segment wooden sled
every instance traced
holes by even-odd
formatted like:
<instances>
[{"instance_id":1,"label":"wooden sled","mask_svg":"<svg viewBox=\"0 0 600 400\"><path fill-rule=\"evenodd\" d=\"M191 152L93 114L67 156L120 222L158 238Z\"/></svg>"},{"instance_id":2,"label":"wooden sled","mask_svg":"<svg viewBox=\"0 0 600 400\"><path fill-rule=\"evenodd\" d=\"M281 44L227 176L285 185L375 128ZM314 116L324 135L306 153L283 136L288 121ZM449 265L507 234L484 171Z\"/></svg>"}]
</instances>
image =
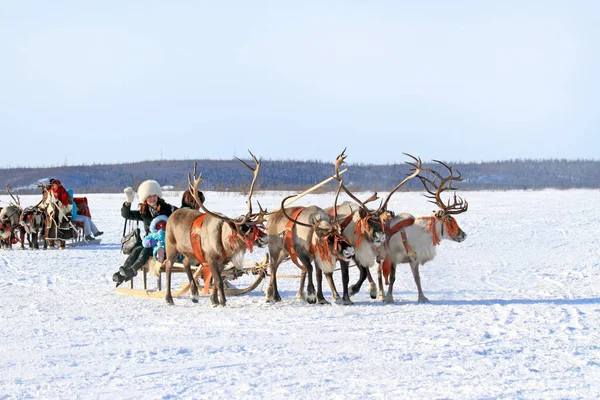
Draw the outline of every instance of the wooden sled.
<instances>
[{"instance_id":1,"label":"wooden sled","mask_svg":"<svg viewBox=\"0 0 600 400\"><path fill-rule=\"evenodd\" d=\"M249 266L240 270L230 265L226 267L223 273L225 288L225 295L240 295L248 293L257 288L266 276L269 265L269 257L267 253L262 261L245 263ZM132 296L150 298L160 298L164 299L166 292L162 290L162 275L165 271L164 266L161 266L159 271L160 275L157 279L157 289L148 289L147 282L148 268L142 268L142 281L143 289L134 289L134 280L131 280L130 288L117 287L116 291L121 294ZM245 288L236 288L231 283L232 280L244 275L253 275L257 277ZM199 266L191 266L194 279L197 283L201 294L204 294L204 288L202 274L202 268ZM179 297L190 291L191 283L182 284L181 290L172 290L172 297ZM173 267L173 273L185 273L185 269L181 263L175 263ZM208 293L212 293L213 288L209 287Z\"/></svg>"}]
</instances>

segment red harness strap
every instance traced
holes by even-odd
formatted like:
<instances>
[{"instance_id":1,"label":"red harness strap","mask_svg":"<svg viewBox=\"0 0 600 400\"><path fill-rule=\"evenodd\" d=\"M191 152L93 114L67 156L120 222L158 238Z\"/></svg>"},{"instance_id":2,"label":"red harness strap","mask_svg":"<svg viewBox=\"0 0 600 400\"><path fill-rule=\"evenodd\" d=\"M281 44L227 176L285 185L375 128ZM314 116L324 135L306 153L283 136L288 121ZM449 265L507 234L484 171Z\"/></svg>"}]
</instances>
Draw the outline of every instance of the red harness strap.
<instances>
[{"instance_id":1,"label":"red harness strap","mask_svg":"<svg viewBox=\"0 0 600 400\"><path fill-rule=\"evenodd\" d=\"M212 278L210 267L206 261L202 251L200 234L202 225L208 214L202 214L194 220L190 234L190 239L194 255L200 264L201 273L204 283L204 295L209 293L210 282ZM227 257L224 246L222 244L222 255L225 260Z\"/></svg>"},{"instance_id":2,"label":"red harness strap","mask_svg":"<svg viewBox=\"0 0 600 400\"><path fill-rule=\"evenodd\" d=\"M297 256L294 244L293 242L292 229L295 223L289 219L285 227L284 243L287 250L290 256L291 261L295 264L301 269L305 272L307 272L306 268L299 262ZM294 211L291 216L292 219L296 219L299 214L304 210L304 207L300 207Z\"/></svg>"},{"instance_id":3,"label":"red harness strap","mask_svg":"<svg viewBox=\"0 0 600 400\"><path fill-rule=\"evenodd\" d=\"M390 227L389 222L384 223L384 231L386 235L386 239L385 246L387 251L390 238L394 235L400 231L401 236L403 244L407 254L411 254L412 250L407 240L406 233L403 229L414 224L415 218L408 218L401 221L394 226ZM382 265L382 271L385 279L385 283L389 284L388 278L391 271L391 260L388 252L384 261Z\"/></svg>"}]
</instances>

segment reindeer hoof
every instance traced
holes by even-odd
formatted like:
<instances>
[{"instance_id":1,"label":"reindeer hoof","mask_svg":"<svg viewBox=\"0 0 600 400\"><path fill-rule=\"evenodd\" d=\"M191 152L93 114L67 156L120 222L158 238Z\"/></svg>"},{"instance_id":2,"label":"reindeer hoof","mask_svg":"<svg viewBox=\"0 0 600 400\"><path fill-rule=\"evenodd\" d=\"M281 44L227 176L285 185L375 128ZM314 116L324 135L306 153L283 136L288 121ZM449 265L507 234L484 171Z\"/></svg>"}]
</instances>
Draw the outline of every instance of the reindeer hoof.
<instances>
[{"instance_id":1,"label":"reindeer hoof","mask_svg":"<svg viewBox=\"0 0 600 400\"><path fill-rule=\"evenodd\" d=\"M324 299L319 299L317 303L318 304L322 305L326 305L330 304L327 300L323 298Z\"/></svg>"},{"instance_id":2,"label":"reindeer hoof","mask_svg":"<svg viewBox=\"0 0 600 400\"><path fill-rule=\"evenodd\" d=\"M420 296L418 299L418 302L421 303L430 303L429 299L424 296Z\"/></svg>"},{"instance_id":3,"label":"reindeer hoof","mask_svg":"<svg viewBox=\"0 0 600 400\"><path fill-rule=\"evenodd\" d=\"M168 305L173 306L174 306L174 302L173 299L167 299L166 302Z\"/></svg>"}]
</instances>

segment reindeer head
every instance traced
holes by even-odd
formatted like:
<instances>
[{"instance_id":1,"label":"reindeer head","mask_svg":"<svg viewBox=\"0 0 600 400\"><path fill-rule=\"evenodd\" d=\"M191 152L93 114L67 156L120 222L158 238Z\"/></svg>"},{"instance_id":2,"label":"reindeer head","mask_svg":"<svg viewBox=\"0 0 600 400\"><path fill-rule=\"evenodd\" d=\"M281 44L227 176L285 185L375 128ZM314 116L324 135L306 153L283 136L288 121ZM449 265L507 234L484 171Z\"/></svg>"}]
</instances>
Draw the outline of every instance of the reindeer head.
<instances>
[{"instance_id":1,"label":"reindeer head","mask_svg":"<svg viewBox=\"0 0 600 400\"><path fill-rule=\"evenodd\" d=\"M425 196L429 198L429 202L437 205L441 209L434 211L432 223L441 224L441 235L457 242L461 242L465 240L467 235L460 227L453 216L468 211L468 202L457 196L455 191L451 202L450 198L446 204L441 198L441 194L445 191L450 190L457 190L451 183L455 181L462 181L462 176L458 170L455 175L451 167L443 162L436 160L432 160L444 167L449 172L448 176L444 176L433 169L424 167L422 171L429 172L429 176L418 175L427 193Z\"/></svg>"},{"instance_id":2,"label":"reindeer head","mask_svg":"<svg viewBox=\"0 0 600 400\"><path fill-rule=\"evenodd\" d=\"M9 218L2 218L0 221L0 239L2 239L6 240L10 238L12 229L11 223Z\"/></svg>"},{"instance_id":3,"label":"reindeer head","mask_svg":"<svg viewBox=\"0 0 600 400\"><path fill-rule=\"evenodd\" d=\"M348 262L354 255L354 249L350 244L346 237L342 234L340 225L321 214L316 214L310 221L313 230L312 247L312 253L319 256L322 260L335 263L335 259L340 259Z\"/></svg>"}]
</instances>

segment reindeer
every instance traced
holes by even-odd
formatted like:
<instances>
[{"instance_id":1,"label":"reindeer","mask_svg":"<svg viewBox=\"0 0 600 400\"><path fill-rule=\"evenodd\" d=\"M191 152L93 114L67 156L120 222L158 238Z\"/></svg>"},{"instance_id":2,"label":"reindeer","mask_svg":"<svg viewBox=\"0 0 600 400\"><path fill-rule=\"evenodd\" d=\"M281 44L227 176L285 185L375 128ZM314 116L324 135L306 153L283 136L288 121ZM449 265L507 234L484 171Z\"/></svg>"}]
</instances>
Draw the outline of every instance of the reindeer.
<instances>
[{"instance_id":1,"label":"reindeer","mask_svg":"<svg viewBox=\"0 0 600 400\"><path fill-rule=\"evenodd\" d=\"M333 220L326 211L316 206L285 208L285 201L294 196L289 196L283 199L280 209L269 217L267 225L267 232L269 236L269 246L271 279L266 295L267 302L276 302L281 301L277 286L277 269L281 262L288 256L303 272L296 298L303 298L304 280L308 275L308 283L306 301L311 304L327 304L322 292L322 273L325 273L331 286L333 282L331 278L337 259L348 261L354 254L354 250L343 236L335 214L337 207L337 201L341 188L340 184L334 203L334 215ZM312 276L312 260L315 261L317 284L316 292ZM332 286L334 299L340 297Z\"/></svg>"},{"instance_id":2,"label":"reindeer","mask_svg":"<svg viewBox=\"0 0 600 400\"><path fill-rule=\"evenodd\" d=\"M189 188L196 202L205 213L192 209L180 209L174 212L169 218L166 231L166 249L167 253L165 264L167 292L165 298L168 304L174 305L171 293L171 275L174 263L179 253L184 256L183 263L187 275L191 285L192 302L198 302L198 287L191 270L192 261L200 263L200 268L208 264L214 283L214 287L210 299L213 306L226 306L226 301L222 273L226 263L230 262L237 268L244 268L244 255L247 249L251 251L254 244L264 248L268 242L268 237L265 233L263 225L265 212L259 204L260 211L257 215L252 213L251 197L261 164L250 151L256 165L254 169L240 158L241 162L253 172L253 178L247 200L248 206L248 213L236 219L231 219L220 214L212 212L206 208L198 196L198 187L203 178L201 173L197 178L195 164L193 181L188 173ZM209 280L205 279L206 286Z\"/></svg>"},{"instance_id":3,"label":"reindeer","mask_svg":"<svg viewBox=\"0 0 600 400\"><path fill-rule=\"evenodd\" d=\"M379 252L386 239L384 224L392 215L387 209L388 203L393 194L405 184L419 174L421 167L421 160L409 154L404 153L415 161L406 163L413 167L413 171L406 178L390 191L377 210L371 210L367 208L366 204L377 199L376 193L363 203L347 189L339 175L339 167L343 164L346 157L345 150L337 157L335 165L335 176L341 187L356 203L348 201L341 204L336 211L342 228L343 234L354 248L355 254L353 258L360 272L359 280L348 290L349 275L348 271L349 263L344 260L340 260L343 288L343 304L352 304L350 297L359 292L361 286L365 279L370 276L369 269L375 262ZM376 289L371 277L370 294L373 299L376 295ZM333 280L328 276L329 283L332 288L332 293L337 293L334 287ZM333 215L335 210L327 207L326 211Z\"/></svg>"},{"instance_id":4,"label":"reindeer","mask_svg":"<svg viewBox=\"0 0 600 400\"><path fill-rule=\"evenodd\" d=\"M45 239L46 221L46 214L40 209L38 205L25 208L20 217L19 222L25 231L28 239L29 247L32 248L39 249L39 239L44 239L43 249L47 249L47 243Z\"/></svg>"},{"instance_id":5,"label":"reindeer","mask_svg":"<svg viewBox=\"0 0 600 400\"><path fill-rule=\"evenodd\" d=\"M25 229L18 223L22 212L22 210L19 197L12 194L10 186L6 185L6 190L14 202L0 211L0 239L4 240L4 246L7 248L12 248L12 244L17 242L17 240L21 242L21 249L24 249L24 245ZM19 231L19 238L15 235Z\"/></svg>"},{"instance_id":6,"label":"reindeer","mask_svg":"<svg viewBox=\"0 0 600 400\"><path fill-rule=\"evenodd\" d=\"M393 302L393 287L395 280L395 268L398 263L409 263L418 292L418 303L429 302L422 289L420 279L419 266L433 259L436 254L436 246L444 239L460 242L465 241L467 234L461 230L453 216L467 211L468 203L454 193L453 201L445 203L441 198L441 194L446 190L458 190L451 185L453 181L463 181L460 172L455 175L451 167L441 161L433 160L447 169L448 175L444 176L431 168L422 168L423 171L429 172L434 178L418 175L427 192L426 196L430 202L436 204L440 209L431 216L427 216L415 218L411 215L404 213L397 216L386 223L385 230L387 236L386 253L382 268L385 274L389 269L389 285L387 294L383 300L388 303ZM380 294L383 295L383 289L380 282Z\"/></svg>"}]
</instances>

